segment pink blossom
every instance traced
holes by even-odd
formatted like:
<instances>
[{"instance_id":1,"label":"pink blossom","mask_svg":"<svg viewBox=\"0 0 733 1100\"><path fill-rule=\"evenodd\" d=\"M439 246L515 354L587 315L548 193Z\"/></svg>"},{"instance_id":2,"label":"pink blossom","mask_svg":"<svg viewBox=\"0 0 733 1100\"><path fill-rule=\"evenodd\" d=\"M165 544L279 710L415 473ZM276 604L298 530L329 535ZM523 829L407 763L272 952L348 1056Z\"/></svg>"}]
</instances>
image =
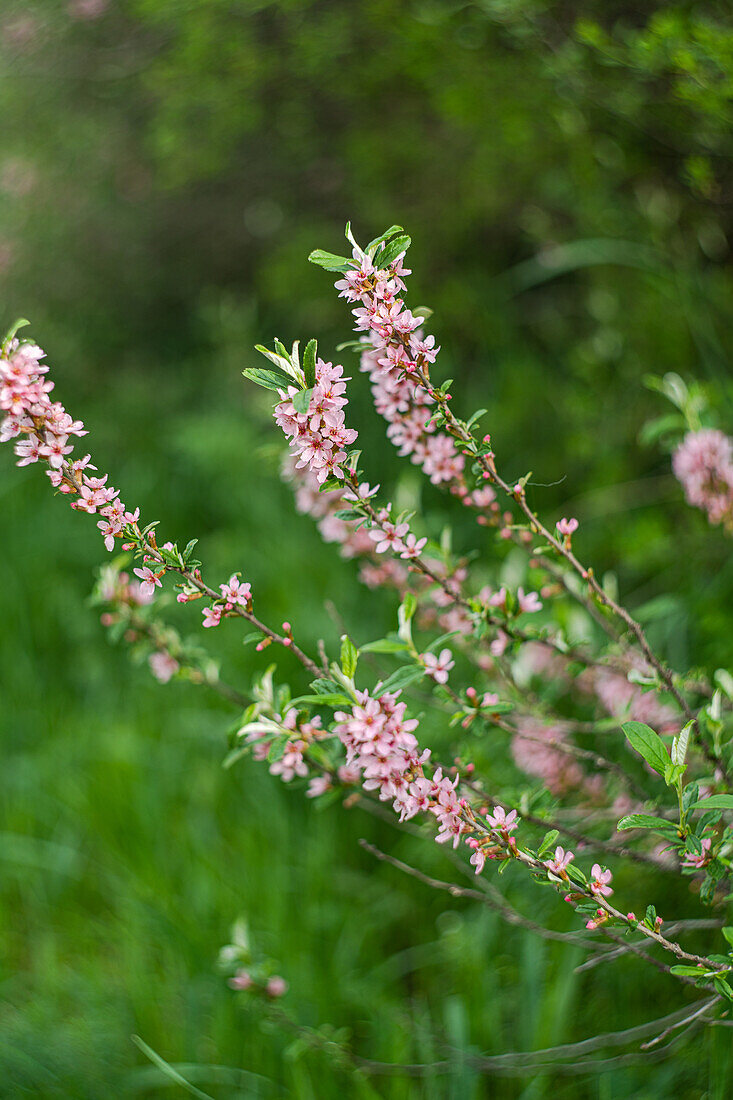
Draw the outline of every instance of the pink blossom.
<instances>
[{"instance_id":1,"label":"pink blossom","mask_svg":"<svg viewBox=\"0 0 733 1100\"><path fill-rule=\"evenodd\" d=\"M545 861L544 865L550 871L557 875L565 876L568 864L574 859L574 854L570 850L566 851L560 846L556 847L553 859Z\"/></svg>"},{"instance_id":2,"label":"pink blossom","mask_svg":"<svg viewBox=\"0 0 733 1100\"><path fill-rule=\"evenodd\" d=\"M280 976L276 975L267 980L266 991L269 996L273 998L278 998L287 993L289 987L287 981Z\"/></svg>"},{"instance_id":3,"label":"pink blossom","mask_svg":"<svg viewBox=\"0 0 733 1100\"><path fill-rule=\"evenodd\" d=\"M404 537L402 549L400 553L400 558L408 560L418 558L427 544L427 538L424 537L418 540L414 534L410 532Z\"/></svg>"},{"instance_id":4,"label":"pink blossom","mask_svg":"<svg viewBox=\"0 0 733 1100\"><path fill-rule=\"evenodd\" d=\"M477 875L481 873L485 865L486 857L485 853L478 840L471 838L466 843L473 849L473 853L469 861L475 868L475 874Z\"/></svg>"},{"instance_id":5,"label":"pink blossom","mask_svg":"<svg viewBox=\"0 0 733 1100\"><path fill-rule=\"evenodd\" d=\"M712 841L710 837L706 837L701 840L702 851L699 853L686 853L684 860L682 862L683 867L699 869L705 866L708 862L710 858Z\"/></svg>"},{"instance_id":6,"label":"pink blossom","mask_svg":"<svg viewBox=\"0 0 733 1100\"><path fill-rule=\"evenodd\" d=\"M162 587L162 583L160 579L160 574L156 574L150 567L144 566L145 567L133 569L134 574L140 579L140 583L141 592L146 596L153 595L155 587Z\"/></svg>"},{"instance_id":7,"label":"pink blossom","mask_svg":"<svg viewBox=\"0 0 733 1100\"><path fill-rule=\"evenodd\" d=\"M171 678L179 669L180 665L171 655L163 651L156 651L150 655L148 659L150 668L153 675L160 683L167 683Z\"/></svg>"},{"instance_id":8,"label":"pink blossom","mask_svg":"<svg viewBox=\"0 0 733 1100\"><path fill-rule=\"evenodd\" d=\"M507 605L507 592L506 588L502 586L497 592L488 595L487 601L489 606L505 610Z\"/></svg>"},{"instance_id":9,"label":"pink blossom","mask_svg":"<svg viewBox=\"0 0 733 1100\"><path fill-rule=\"evenodd\" d=\"M228 983L231 988L240 991L245 991L253 987L253 980L251 974L243 969L239 969L234 976L230 978Z\"/></svg>"},{"instance_id":10,"label":"pink blossom","mask_svg":"<svg viewBox=\"0 0 733 1100\"><path fill-rule=\"evenodd\" d=\"M573 518L568 519L563 517L557 524L557 530L561 535L569 537L578 529L579 524L577 519Z\"/></svg>"},{"instance_id":11,"label":"pink blossom","mask_svg":"<svg viewBox=\"0 0 733 1100\"><path fill-rule=\"evenodd\" d=\"M681 483L689 503L706 511L709 521L713 524L723 523L727 528L733 526L733 440L717 429L702 429L697 431L688 432L674 454L672 463L674 474Z\"/></svg>"},{"instance_id":12,"label":"pink blossom","mask_svg":"<svg viewBox=\"0 0 733 1100\"><path fill-rule=\"evenodd\" d=\"M409 527L408 523L394 524L388 521L373 529L369 533L371 538L376 544L376 553L380 554L390 550L400 553L404 547L403 536L407 534Z\"/></svg>"},{"instance_id":13,"label":"pink blossom","mask_svg":"<svg viewBox=\"0 0 733 1100\"><path fill-rule=\"evenodd\" d=\"M421 660L427 673L436 683L441 684L447 683L450 670L454 667L455 663L452 658L451 650L444 648L437 657L434 653L428 652L421 655Z\"/></svg>"},{"instance_id":14,"label":"pink blossom","mask_svg":"<svg viewBox=\"0 0 733 1100\"><path fill-rule=\"evenodd\" d=\"M305 795L310 798L318 797L328 791L332 786L331 779L327 774L322 776L315 776L311 778Z\"/></svg>"},{"instance_id":15,"label":"pink blossom","mask_svg":"<svg viewBox=\"0 0 733 1100\"><path fill-rule=\"evenodd\" d=\"M251 584L240 582L236 574L232 574L229 581L225 584L220 584L220 590L223 597L229 606L237 605L246 607L251 598Z\"/></svg>"},{"instance_id":16,"label":"pink blossom","mask_svg":"<svg viewBox=\"0 0 733 1100\"><path fill-rule=\"evenodd\" d=\"M499 806L495 806L491 812L486 813L486 819L491 827L500 831L505 835L510 835L518 826L518 816L516 810L512 810L507 814L505 810Z\"/></svg>"},{"instance_id":17,"label":"pink blossom","mask_svg":"<svg viewBox=\"0 0 733 1100\"><path fill-rule=\"evenodd\" d=\"M218 626L221 620L223 612L221 605L216 604L202 609L203 619L203 627L208 628Z\"/></svg>"},{"instance_id":18,"label":"pink blossom","mask_svg":"<svg viewBox=\"0 0 733 1100\"><path fill-rule=\"evenodd\" d=\"M517 591L517 598L520 612L527 613L531 613L539 611L543 606L536 592L530 592L525 595L523 588L519 587Z\"/></svg>"},{"instance_id":19,"label":"pink blossom","mask_svg":"<svg viewBox=\"0 0 733 1100\"><path fill-rule=\"evenodd\" d=\"M614 892L609 885L612 879L612 874L610 870L602 870L599 864L592 865L591 873L593 877L589 885L591 890L595 894L605 896L609 896Z\"/></svg>"}]
</instances>

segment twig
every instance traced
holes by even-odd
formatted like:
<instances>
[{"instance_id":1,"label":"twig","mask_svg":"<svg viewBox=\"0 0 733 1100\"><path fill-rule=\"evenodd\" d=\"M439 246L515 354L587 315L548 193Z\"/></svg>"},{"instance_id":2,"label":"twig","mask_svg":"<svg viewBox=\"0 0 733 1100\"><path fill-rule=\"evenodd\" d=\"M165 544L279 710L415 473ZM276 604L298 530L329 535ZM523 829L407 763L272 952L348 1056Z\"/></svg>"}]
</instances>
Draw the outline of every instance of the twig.
<instances>
[{"instance_id":1,"label":"twig","mask_svg":"<svg viewBox=\"0 0 733 1100\"><path fill-rule=\"evenodd\" d=\"M379 860L387 863L413 878L434 889L444 891L455 897L462 897L477 901L500 913L507 923L524 928L544 938L572 944L588 950L596 945L572 933L565 933L546 929L518 913L494 887L498 898L490 896L489 892L461 886L430 876L416 868L384 852L363 838L359 842L360 847Z\"/></svg>"}]
</instances>

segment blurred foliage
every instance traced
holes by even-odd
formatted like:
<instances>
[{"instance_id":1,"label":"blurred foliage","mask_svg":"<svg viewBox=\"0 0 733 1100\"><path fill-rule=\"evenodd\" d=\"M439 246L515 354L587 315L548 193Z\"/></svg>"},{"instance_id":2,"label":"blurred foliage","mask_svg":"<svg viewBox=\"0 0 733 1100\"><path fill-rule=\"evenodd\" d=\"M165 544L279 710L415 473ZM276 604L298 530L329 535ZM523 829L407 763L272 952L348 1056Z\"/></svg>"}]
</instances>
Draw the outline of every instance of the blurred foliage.
<instances>
[{"instance_id":1,"label":"blurred foliage","mask_svg":"<svg viewBox=\"0 0 733 1100\"><path fill-rule=\"evenodd\" d=\"M665 453L638 440L644 421L667 410L641 383L647 372L700 379L719 425L731 431L733 22L728 4L437 0L279 0L6 0L0 11L0 291L5 319L25 314L60 374L65 403L93 429L89 447L115 483L174 539L198 536L211 571L242 568L269 614L291 619L307 640L340 633L325 604L335 603L360 642L386 627L394 601L355 590L352 572L292 509L288 491L279 485L266 404L239 377L257 340L318 337L327 349L348 336L349 313L305 255L314 247L339 249L347 217L366 238L396 221L412 232L413 303L433 306L442 364L464 412L481 403L507 476L535 470L534 505L551 515L578 514L584 553L601 571L622 564L619 585L673 663L733 663L731 544L684 505ZM84 601L101 551L92 526L53 501L39 471L16 471L6 453L0 472L4 561L2 857L2 1065L4 1094L76 1097L155 1095L164 1081L128 1040L133 1030L170 1062L251 1070L276 1084L200 1071L195 1084L215 1096L329 1096L354 1086L315 1056L287 1058L283 1035L262 1035L214 973L216 953L241 909L291 982L293 1013L305 1023L351 1027L355 1046L370 1056L409 1061L434 1059L434 1031L465 1049L522 1049L635 1023L672 1008L678 990L653 974L631 1007L624 964L609 965L601 982L573 974L573 953L508 930L491 914L456 905L376 864L355 846L361 834L391 848L396 838L385 824L314 808L251 765L220 771L227 712L175 684L163 690L105 646ZM722 1028L673 1063L612 1069L605 1077L491 1081L496 1097L726 1097L731 1083L730 1048ZM385 446L362 380L354 379L354 417L373 453L369 468L407 497L418 489ZM447 1082L380 1082L377 1095L488 1096L489 1085L458 1066ZM431 524L455 523L457 544L469 546L465 519L427 488L423 503ZM231 678L247 678L254 658L231 632L217 641ZM441 855L407 838L397 850L447 876ZM524 911L545 902L509 880L506 888ZM488 537L482 547L491 566L503 556ZM654 899L664 913L664 881Z\"/></svg>"}]
</instances>

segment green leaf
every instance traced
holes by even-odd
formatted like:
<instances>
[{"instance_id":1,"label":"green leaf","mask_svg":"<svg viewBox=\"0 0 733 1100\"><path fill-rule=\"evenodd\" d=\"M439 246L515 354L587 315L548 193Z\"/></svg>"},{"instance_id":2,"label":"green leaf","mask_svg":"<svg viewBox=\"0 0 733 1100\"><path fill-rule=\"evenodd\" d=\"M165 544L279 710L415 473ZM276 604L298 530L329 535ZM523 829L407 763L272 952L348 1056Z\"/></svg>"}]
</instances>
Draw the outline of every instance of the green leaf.
<instances>
[{"instance_id":1,"label":"green leaf","mask_svg":"<svg viewBox=\"0 0 733 1100\"><path fill-rule=\"evenodd\" d=\"M723 935L729 944L733 947L733 926L724 926L721 930Z\"/></svg>"},{"instance_id":2,"label":"green leaf","mask_svg":"<svg viewBox=\"0 0 733 1100\"><path fill-rule=\"evenodd\" d=\"M715 977L713 980L713 985L717 992L729 1000L733 1000L733 989L725 979L721 977Z\"/></svg>"},{"instance_id":3,"label":"green leaf","mask_svg":"<svg viewBox=\"0 0 733 1100\"><path fill-rule=\"evenodd\" d=\"M617 825L617 830L622 830L636 828L646 829L675 828L674 823L668 820L657 817L644 814L630 814L620 819Z\"/></svg>"},{"instance_id":4,"label":"green leaf","mask_svg":"<svg viewBox=\"0 0 733 1100\"><path fill-rule=\"evenodd\" d=\"M189 541L183 553L183 558L184 562L188 562L195 546L199 539L195 538Z\"/></svg>"},{"instance_id":5,"label":"green leaf","mask_svg":"<svg viewBox=\"0 0 733 1100\"><path fill-rule=\"evenodd\" d=\"M342 669L346 677L352 679L356 671L359 651L351 640L345 633L341 638L341 651L340 656Z\"/></svg>"},{"instance_id":6,"label":"green leaf","mask_svg":"<svg viewBox=\"0 0 733 1100\"><path fill-rule=\"evenodd\" d=\"M690 808L697 800L699 792L699 783L693 783L685 787L682 796L682 807L685 812L689 811Z\"/></svg>"},{"instance_id":7,"label":"green leaf","mask_svg":"<svg viewBox=\"0 0 733 1100\"><path fill-rule=\"evenodd\" d=\"M537 853L538 857L540 857L548 851L551 850L559 836L559 830L554 829L545 834Z\"/></svg>"},{"instance_id":8,"label":"green leaf","mask_svg":"<svg viewBox=\"0 0 733 1100\"><path fill-rule=\"evenodd\" d=\"M702 976L706 976L706 971L700 968L687 965L675 965L670 968L670 973L677 976L683 976L700 978Z\"/></svg>"},{"instance_id":9,"label":"green leaf","mask_svg":"<svg viewBox=\"0 0 733 1100\"><path fill-rule=\"evenodd\" d=\"M406 235L396 238L386 245L384 250L377 259L380 270L385 269L396 260L398 256L409 248L411 243L411 238Z\"/></svg>"},{"instance_id":10,"label":"green leaf","mask_svg":"<svg viewBox=\"0 0 733 1100\"><path fill-rule=\"evenodd\" d=\"M460 631L451 631L441 635L435 639L426 647L425 652L435 652L444 646L445 642L461 633Z\"/></svg>"},{"instance_id":11,"label":"green leaf","mask_svg":"<svg viewBox=\"0 0 733 1100\"><path fill-rule=\"evenodd\" d=\"M498 702L495 704L480 708L490 715L501 715L509 713L514 710L514 704L510 702Z\"/></svg>"},{"instance_id":12,"label":"green leaf","mask_svg":"<svg viewBox=\"0 0 733 1100\"><path fill-rule=\"evenodd\" d=\"M311 252L308 258L310 262L330 271L343 273L355 267L354 263L346 257L339 256L332 253L318 249Z\"/></svg>"},{"instance_id":13,"label":"green leaf","mask_svg":"<svg viewBox=\"0 0 733 1100\"><path fill-rule=\"evenodd\" d=\"M23 327L30 325L30 321L24 318L19 318L10 327L3 338L2 344L3 350L13 340L19 330Z\"/></svg>"},{"instance_id":14,"label":"green leaf","mask_svg":"<svg viewBox=\"0 0 733 1100\"><path fill-rule=\"evenodd\" d=\"M138 1035L133 1035L132 1040L140 1050L161 1072L167 1078L185 1091L201 1100L213 1100L210 1094L204 1092L193 1085L180 1074L173 1066L168 1063L150 1047Z\"/></svg>"},{"instance_id":15,"label":"green leaf","mask_svg":"<svg viewBox=\"0 0 733 1100\"><path fill-rule=\"evenodd\" d=\"M387 653L392 653L403 652L409 648L405 642L387 638L383 638L367 644L360 647L360 652Z\"/></svg>"},{"instance_id":16,"label":"green leaf","mask_svg":"<svg viewBox=\"0 0 733 1100\"><path fill-rule=\"evenodd\" d=\"M672 764L680 766L686 762L685 761L694 720L690 720L673 740L671 755Z\"/></svg>"},{"instance_id":17,"label":"green leaf","mask_svg":"<svg viewBox=\"0 0 733 1100\"><path fill-rule=\"evenodd\" d=\"M377 248L396 234L403 232L403 226L393 225L380 236L371 241L367 246L365 251L370 258L374 258Z\"/></svg>"},{"instance_id":18,"label":"green leaf","mask_svg":"<svg viewBox=\"0 0 733 1100\"><path fill-rule=\"evenodd\" d=\"M471 416L466 425L467 429L471 430L470 429L475 422L479 420L482 416L486 414L488 410L484 409L480 409L475 412Z\"/></svg>"},{"instance_id":19,"label":"green leaf","mask_svg":"<svg viewBox=\"0 0 733 1100\"><path fill-rule=\"evenodd\" d=\"M287 745L290 739L289 735L283 734L275 737L272 742L268 751L267 759L270 763L278 761L282 758L285 753Z\"/></svg>"},{"instance_id":20,"label":"green leaf","mask_svg":"<svg viewBox=\"0 0 733 1100\"><path fill-rule=\"evenodd\" d=\"M313 388L301 390L293 397L293 405L296 412L302 415L307 415L313 392Z\"/></svg>"},{"instance_id":21,"label":"green leaf","mask_svg":"<svg viewBox=\"0 0 733 1100\"><path fill-rule=\"evenodd\" d=\"M247 368L242 371L244 377L267 389L274 390L286 389L291 381L285 374L281 374L264 368Z\"/></svg>"},{"instance_id":22,"label":"green leaf","mask_svg":"<svg viewBox=\"0 0 733 1100\"><path fill-rule=\"evenodd\" d=\"M399 614L400 622L406 622L412 619L417 609L417 600L413 593L408 591L405 596L399 610Z\"/></svg>"},{"instance_id":23,"label":"green leaf","mask_svg":"<svg viewBox=\"0 0 733 1100\"><path fill-rule=\"evenodd\" d=\"M733 699L733 677L730 672L724 669L718 669L714 674L713 679L720 689L726 694L729 699Z\"/></svg>"},{"instance_id":24,"label":"green leaf","mask_svg":"<svg viewBox=\"0 0 733 1100\"><path fill-rule=\"evenodd\" d=\"M411 628L410 623L417 609L417 600L413 593L408 591L405 595L403 601L398 610L398 636L405 642L411 643Z\"/></svg>"},{"instance_id":25,"label":"green leaf","mask_svg":"<svg viewBox=\"0 0 733 1100\"><path fill-rule=\"evenodd\" d=\"M310 686L318 696L333 694L340 694L340 686L335 680L323 678L319 678L311 682Z\"/></svg>"},{"instance_id":26,"label":"green leaf","mask_svg":"<svg viewBox=\"0 0 733 1100\"><path fill-rule=\"evenodd\" d=\"M585 874L571 863L566 868L566 872L570 880L575 882L583 886L587 885L587 880Z\"/></svg>"},{"instance_id":27,"label":"green leaf","mask_svg":"<svg viewBox=\"0 0 733 1100\"><path fill-rule=\"evenodd\" d=\"M347 522L352 522L358 519L365 519L364 514L354 509L342 509L333 513L334 518Z\"/></svg>"},{"instance_id":28,"label":"green leaf","mask_svg":"<svg viewBox=\"0 0 733 1100\"><path fill-rule=\"evenodd\" d=\"M353 701L343 693L335 693L331 694L323 693L303 695L291 700L290 707L297 707L303 705L318 705L334 707L351 707Z\"/></svg>"},{"instance_id":29,"label":"green leaf","mask_svg":"<svg viewBox=\"0 0 733 1100\"><path fill-rule=\"evenodd\" d=\"M624 733L632 747L640 754L653 769L663 776L665 775L670 759L662 739L647 725L634 721L623 723L622 728Z\"/></svg>"},{"instance_id":30,"label":"green leaf","mask_svg":"<svg viewBox=\"0 0 733 1100\"><path fill-rule=\"evenodd\" d=\"M315 371L317 354L317 339L311 339L306 346L303 356L303 369L307 388L314 388L316 381L316 375Z\"/></svg>"},{"instance_id":31,"label":"green leaf","mask_svg":"<svg viewBox=\"0 0 733 1100\"><path fill-rule=\"evenodd\" d=\"M419 665L407 665L397 670L382 683L379 688L379 693L395 692L419 680L425 675L425 671L423 667Z\"/></svg>"},{"instance_id":32,"label":"green leaf","mask_svg":"<svg viewBox=\"0 0 733 1100\"><path fill-rule=\"evenodd\" d=\"M691 809L722 809L733 809L733 795L729 794L718 794L701 799L691 806Z\"/></svg>"}]
</instances>

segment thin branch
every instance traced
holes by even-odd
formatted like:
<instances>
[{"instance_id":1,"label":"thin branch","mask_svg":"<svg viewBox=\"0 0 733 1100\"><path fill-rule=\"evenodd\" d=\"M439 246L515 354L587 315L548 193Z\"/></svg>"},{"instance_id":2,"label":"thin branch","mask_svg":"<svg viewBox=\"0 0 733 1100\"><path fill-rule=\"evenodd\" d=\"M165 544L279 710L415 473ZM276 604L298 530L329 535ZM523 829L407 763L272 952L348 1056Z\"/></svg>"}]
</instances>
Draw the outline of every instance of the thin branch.
<instances>
[{"instance_id":1,"label":"thin branch","mask_svg":"<svg viewBox=\"0 0 733 1100\"><path fill-rule=\"evenodd\" d=\"M360 847L380 861L385 862L411 877L434 889L447 892L452 896L466 898L479 902L500 913L507 923L524 928L543 938L571 944L587 950L591 949L596 945L572 933L564 933L545 928L518 913L495 887L493 888L498 897L492 897L490 893L437 879L402 861L384 852L363 838L359 842Z\"/></svg>"}]
</instances>

